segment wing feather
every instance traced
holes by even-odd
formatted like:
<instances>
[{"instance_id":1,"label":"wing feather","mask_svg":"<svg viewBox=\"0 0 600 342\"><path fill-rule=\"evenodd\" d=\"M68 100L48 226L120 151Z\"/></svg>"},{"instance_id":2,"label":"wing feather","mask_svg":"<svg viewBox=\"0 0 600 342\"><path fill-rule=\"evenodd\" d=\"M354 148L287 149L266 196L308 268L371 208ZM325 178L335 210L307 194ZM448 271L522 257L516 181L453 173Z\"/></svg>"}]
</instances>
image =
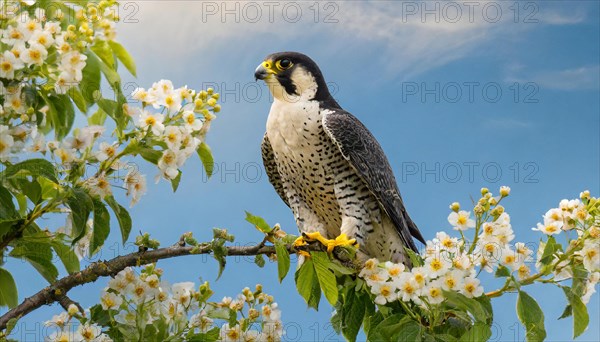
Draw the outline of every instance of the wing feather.
<instances>
[{"instance_id":1,"label":"wing feather","mask_svg":"<svg viewBox=\"0 0 600 342\"><path fill-rule=\"evenodd\" d=\"M288 207L290 206L288 201L282 181L278 169L274 153L271 145L266 133L265 134L261 145L262 157L264 166L269 180L282 200L285 202Z\"/></svg>"},{"instance_id":2,"label":"wing feather","mask_svg":"<svg viewBox=\"0 0 600 342\"><path fill-rule=\"evenodd\" d=\"M395 226L402 240L406 246L416 251L417 249L411 235L424 243L426 243L418 228L410 218L405 208L391 167L380 145L371 133L358 119L348 112L336 109L324 115L323 126L326 133L338 147L345 159L347 159L374 195Z\"/></svg>"}]
</instances>

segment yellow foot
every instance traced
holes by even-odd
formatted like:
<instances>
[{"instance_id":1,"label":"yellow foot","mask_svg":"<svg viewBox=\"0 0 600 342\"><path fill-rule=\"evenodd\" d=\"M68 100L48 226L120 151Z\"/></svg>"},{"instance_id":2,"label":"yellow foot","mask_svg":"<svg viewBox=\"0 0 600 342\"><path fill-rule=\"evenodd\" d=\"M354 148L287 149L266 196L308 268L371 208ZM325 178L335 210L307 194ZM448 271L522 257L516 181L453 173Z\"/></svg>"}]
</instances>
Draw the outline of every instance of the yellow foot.
<instances>
[{"instance_id":1,"label":"yellow foot","mask_svg":"<svg viewBox=\"0 0 600 342\"><path fill-rule=\"evenodd\" d=\"M318 241L327 247L327 252L332 252L336 246L353 246L358 247L358 244L356 243L356 239L348 239L347 234L342 234L334 239L327 239L322 236L319 232L312 232L310 233L304 233L303 236L304 237L303 242L306 243L306 239L316 241Z\"/></svg>"}]
</instances>

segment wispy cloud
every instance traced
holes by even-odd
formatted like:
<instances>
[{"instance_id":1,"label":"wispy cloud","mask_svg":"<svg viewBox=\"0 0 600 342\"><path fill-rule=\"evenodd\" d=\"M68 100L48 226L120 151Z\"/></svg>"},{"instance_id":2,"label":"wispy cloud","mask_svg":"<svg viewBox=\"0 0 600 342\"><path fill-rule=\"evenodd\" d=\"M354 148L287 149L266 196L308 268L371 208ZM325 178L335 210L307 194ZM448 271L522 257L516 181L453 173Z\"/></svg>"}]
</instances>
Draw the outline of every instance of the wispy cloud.
<instances>
[{"instance_id":1,"label":"wispy cloud","mask_svg":"<svg viewBox=\"0 0 600 342\"><path fill-rule=\"evenodd\" d=\"M555 9L549 9L541 12L540 14L542 23L552 25L572 25L581 23L586 20L586 14L581 8L577 9L573 12L571 8L571 13L566 12L570 9L564 9L559 10Z\"/></svg>"},{"instance_id":2,"label":"wispy cloud","mask_svg":"<svg viewBox=\"0 0 600 342\"><path fill-rule=\"evenodd\" d=\"M527 82L535 82L541 88L570 91L579 90L596 90L600 89L600 65L592 65L590 66L583 66L575 68L571 68L560 70L550 70L537 72L527 76ZM525 82L525 77L517 77L511 76L507 78L507 82ZM523 74L523 69L520 70Z\"/></svg>"},{"instance_id":3,"label":"wispy cloud","mask_svg":"<svg viewBox=\"0 0 600 342\"><path fill-rule=\"evenodd\" d=\"M192 55L195 63L214 62L222 58L224 52L237 51L241 59L248 55L243 52L286 47L292 49L296 46L308 44L323 54L332 56L348 52L364 57L374 58L373 63L386 74L406 79L469 55L484 53L493 47L496 38L508 32L526 30L532 25L515 24L507 9L500 11L504 14L498 21L490 20L491 11L483 15L481 3L472 14L460 2L460 17L443 2L364 2L346 1L315 5L311 2L269 2L277 5L268 8L257 2L166 1L135 2L139 9L136 15L137 23L124 23L120 29L122 39L132 48L150 59L155 56L157 60L168 58L171 62L188 61ZM298 12L297 6L301 6L301 18L297 21L291 20ZM503 6L511 4L494 2Z\"/></svg>"}]
</instances>

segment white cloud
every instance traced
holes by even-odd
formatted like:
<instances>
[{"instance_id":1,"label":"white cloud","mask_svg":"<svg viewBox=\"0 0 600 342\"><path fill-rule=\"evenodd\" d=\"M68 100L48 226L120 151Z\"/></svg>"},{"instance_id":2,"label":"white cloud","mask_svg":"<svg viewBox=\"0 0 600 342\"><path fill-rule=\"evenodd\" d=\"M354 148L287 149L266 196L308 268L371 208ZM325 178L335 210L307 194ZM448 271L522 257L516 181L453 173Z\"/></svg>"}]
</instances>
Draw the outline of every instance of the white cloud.
<instances>
[{"instance_id":1,"label":"white cloud","mask_svg":"<svg viewBox=\"0 0 600 342\"><path fill-rule=\"evenodd\" d=\"M527 78L523 77L508 77L506 82L534 82L542 89L567 90L565 91L578 90L595 90L600 89L600 65L592 65L590 66L584 66L560 70L553 70L541 71L527 76Z\"/></svg>"},{"instance_id":2,"label":"white cloud","mask_svg":"<svg viewBox=\"0 0 600 342\"><path fill-rule=\"evenodd\" d=\"M565 13L565 9L559 10L549 9L541 12L541 22L546 24L555 25L571 25L578 24L584 22L586 18L586 14L580 8L573 13Z\"/></svg>"},{"instance_id":3,"label":"white cloud","mask_svg":"<svg viewBox=\"0 0 600 342\"><path fill-rule=\"evenodd\" d=\"M132 18L140 22L120 24L120 37L132 51L140 63L150 63L152 68L161 67L166 59L170 62L214 63L222 60L224 53L234 53L241 58L256 58L256 55L286 49L298 50L298 46L311 46L322 55L331 57L350 52L358 59L374 59L371 68L382 69L391 77L399 76L405 79L464 57L486 52L494 46L495 38L504 34L528 29L532 25L516 25L506 9L509 4L492 2L504 6L502 17L495 21L493 9L484 14L481 3L472 12L461 3L454 7L447 7L446 2L438 2L439 8L435 4L415 2L336 2L328 7L321 1L318 13L313 2L278 2L276 7L266 7L266 2L174 1L164 2L152 1L132 3L140 8ZM303 14L296 23L291 21L299 6ZM257 8L261 11L261 17L257 21ZM337 23L326 23L327 20L337 20Z\"/></svg>"}]
</instances>

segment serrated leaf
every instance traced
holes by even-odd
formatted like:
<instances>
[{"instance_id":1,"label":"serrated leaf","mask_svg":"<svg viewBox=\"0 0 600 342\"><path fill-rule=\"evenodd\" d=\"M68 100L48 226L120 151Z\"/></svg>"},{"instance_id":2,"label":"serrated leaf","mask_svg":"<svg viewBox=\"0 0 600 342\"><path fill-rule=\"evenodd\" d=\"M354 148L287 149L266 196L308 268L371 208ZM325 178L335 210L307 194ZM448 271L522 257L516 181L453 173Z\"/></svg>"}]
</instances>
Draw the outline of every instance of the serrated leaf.
<instances>
[{"instance_id":1,"label":"serrated leaf","mask_svg":"<svg viewBox=\"0 0 600 342\"><path fill-rule=\"evenodd\" d=\"M88 195L86 191L81 188L74 188L71 196L67 198L66 203L71 210L72 224L72 231L73 243L82 238L85 233L86 223L93 209L93 205L92 198Z\"/></svg>"},{"instance_id":2,"label":"serrated leaf","mask_svg":"<svg viewBox=\"0 0 600 342\"><path fill-rule=\"evenodd\" d=\"M573 316L573 340L579 336L587 329L589 322L589 316L586 305L582 302L581 298L573 294L571 288L565 286L561 286L569 302Z\"/></svg>"},{"instance_id":3,"label":"serrated leaf","mask_svg":"<svg viewBox=\"0 0 600 342\"><path fill-rule=\"evenodd\" d=\"M44 159L29 159L22 162L7 166L5 170L0 173L0 179L6 179L20 176L23 174L29 175L37 177L39 176L44 177L53 182L58 184L58 180L56 176L56 171L52 163Z\"/></svg>"},{"instance_id":4,"label":"serrated leaf","mask_svg":"<svg viewBox=\"0 0 600 342\"><path fill-rule=\"evenodd\" d=\"M18 292L15 281L11 274L6 270L0 267L0 307L7 306L12 309L18 305Z\"/></svg>"},{"instance_id":5,"label":"serrated leaf","mask_svg":"<svg viewBox=\"0 0 600 342\"><path fill-rule=\"evenodd\" d=\"M261 217L257 216L255 216L247 211L245 212L246 216L245 220L255 226L257 229L266 234L271 232L272 231L272 227L270 227L268 223Z\"/></svg>"},{"instance_id":6,"label":"serrated leaf","mask_svg":"<svg viewBox=\"0 0 600 342\"><path fill-rule=\"evenodd\" d=\"M214 161L212 153L210 147L204 142L203 142L198 146L197 151L197 153L202 162L203 165L208 178L209 178L213 175L214 167Z\"/></svg>"},{"instance_id":7,"label":"serrated leaf","mask_svg":"<svg viewBox=\"0 0 600 342\"><path fill-rule=\"evenodd\" d=\"M121 62L133 76L136 76L136 66L134 60L128 52L122 45L117 42L113 41L108 41L111 48L114 53Z\"/></svg>"},{"instance_id":8,"label":"serrated leaf","mask_svg":"<svg viewBox=\"0 0 600 342\"><path fill-rule=\"evenodd\" d=\"M130 234L132 226L132 221L130 216L128 212L124 207L117 203L113 196L107 196L104 200L109 206L112 210L116 217L120 227L122 238L122 243L125 244Z\"/></svg>"},{"instance_id":9,"label":"serrated leaf","mask_svg":"<svg viewBox=\"0 0 600 342\"><path fill-rule=\"evenodd\" d=\"M321 294L319 283L312 259L307 257L304 262L295 274L295 281L298 292L305 300L308 306L318 310Z\"/></svg>"},{"instance_id":10,"label":"serrated leaf","mask_svg":"<svg viewBox=\"0 0 600 342\"><path fill-rule=\"evenodd\" d=\"M527 341L543 341L546 337L546 333L544 323L544 314L536 301L524 291L519 291L517 302L517 315L520 321L526 329L526 337Z\"/></svg>"},{"instance_id":11,"label":"serrated leaf","mask_svg":"<svg viewBox=\"0 0 600 342\"><path fill-rule=\"evenodd\" d=\"M58 240L54 240L51 244L54 251L61 260L67 271L70 274L80 271L80 263L78 258L71 247L62 243L62 242Z\"/></svg>"},{"instance_id":12,"label":"serrated leaf","mask_svg":"<svg viewBox=\"0 0 600 342\"><path fill-rule=\"evenodd\" d=\"M370 300L369 298L365 298L362 293L357 293L352 289L349 290L346 298L344 298L344 303L341 320L341 330L344 337L349 341L356 341L356 337L359 331L365 316L366 308L366 300Z\"/></svg>"},{"instance_id":13,"label":"serrated leaf","mask_svg":"<svg viewBox=\"0 0 600 342\"><path fill-rule=\"evenodd\" d=\"M98 251L103 245L109 234L110 230L110 215L103 202L95 199L93 202L94 207L93 211L94 215L92 236L90 242L89 255L92 256L98 252Z\"/></svg>"},{"instance_id":14,"label":"serrated leaf","mask_svg":"<svg viewBox=\"0 0 600 342\"><path fill-rule=\"evenodd\" d=\"M310 254L314 262L314 266L319 282L320 286L326 298L332 306L336 305L338 298L338 293L337 284L335 276L331 270L329 269L329 265L331 262L327 253L317 251Z\"/></svg>"},{"instance_id":15,"label":"serrated leaf","mask_svg":"<svg viewBox=\"0 0 600 342\"><path fill-rule=\"evenodd\" d=\"M280 284L287 274L290 268L290 258L289 253L285 244L279 241L276 241L275 246L277 258L278 266L278 275Z\"/></svg>"}]
</instances>

